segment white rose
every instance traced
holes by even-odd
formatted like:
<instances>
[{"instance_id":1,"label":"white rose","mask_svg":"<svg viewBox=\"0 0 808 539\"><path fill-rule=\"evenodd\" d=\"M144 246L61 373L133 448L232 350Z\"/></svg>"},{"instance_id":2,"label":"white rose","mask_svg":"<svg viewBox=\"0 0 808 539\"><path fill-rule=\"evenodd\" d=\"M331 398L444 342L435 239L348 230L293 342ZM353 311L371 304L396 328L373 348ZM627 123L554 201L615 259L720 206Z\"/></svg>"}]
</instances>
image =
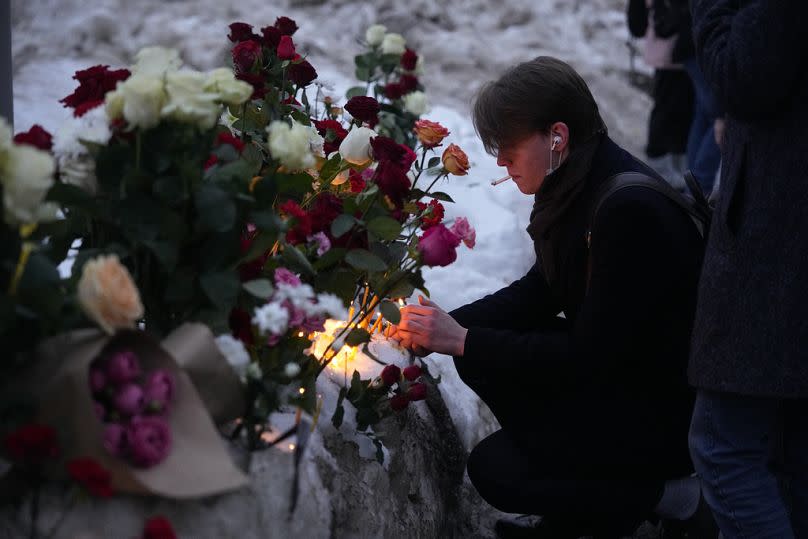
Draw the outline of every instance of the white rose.
<instances>
[{"instance_id":1,"label":"white rose","mask_svg":"<svg viewBox=\"0 0 808 539\"><path fill-rule=\"evenodd\" d=\"M240 378L245 378L248 365L250 364L250 357L241 340L235 338L228 334L219 335L215 340L216 344L219 350Z\"/></svg>"},{"instance_id":2,"label":"white rose","mask_svg":"<svg viewBox=\"0 0 808 539\"><path fill-rule=\"evenodd\" d=\"M3 187L3 200L6 222L11 225L17 225L55 219L57 215L57 207L51 203L43 203L44 198L53 183L53 174L55 170L54 160L48 153L28 145L12 145L6 150L0 149L0 153L3 157L0 169L0 181Z\"/></svg>"},{"instance_id":3,"label":"white rose","mask_svg":"<svg viewBox=\"0 0 808 539\"><path fill-rule=\"evenodd\" d=\"M249 83L236 79L231 69L225 68L217 68L207 73L207 79L205 83L205 90L218 93L220 102L230 105L239 105L247 101L253 93L253 88Z\"/></svg>"},{"instance_id":4,"label":"white rose","mask_svg":"<svg viewBox=\"0 0 808 539\"><path fill-rule=\"evenodd\" d=\"M89 261L84 265L77 289L77 299L84 312L106 332L112 334L116 329L134 327L135 322L143 316L143 307L138 290L125 266L120 263L117 255L102 255Z\"/></svg>"},{"instance_id":5,"label":"white rose","mask_svg":"<svg viewBox=\"0 0 808 539\"><path fill-rule=\"evenodd\" d=\"M404 53L406 41L404 37L396 33L389 33L384 35L381 45L381 50L383 54L393 54L400 55Z\"/></svg>"},{"instance_id":6,"label":"white rose","mask_svg":"<svg viewBox=\"0 0 808 539\"><path fill-rule=\"evenodd\" d=\"M301 368L297 363L290 362L285 365L284 369L284 373L287 377L292 378L296 376L301 372Z\"/></svg>"},{"instance_id":7,"label":"white rose","mask_svg":"<svg viewBox=\"0 0 808 539\"><path fill-rule=\"evenodd\" d=\"M80 117L69 116L62 124L53 136L53 152L59 165L58 169L61 181L81 187L91 193L95 193L97 186L97 182L95 174L95 160L87 150L86 143L103 145L107 144L111 136L107 115L102 107L95 107Z\"/></svg>"},{"instance_id":8,"label":"white rose","mask_svg":"<svg viewBox=\"0 0 808 539\"><path fill-rule=\"evenodd\" d=\"M149 76L134 75L119 85L114 93L120 93L122 100L121 112L123 117L131 127L146 129L156 126L159 122L161 111L166 99L166 95L163 82L161 78ZM108 115L112 109L113 114L119 105L117 96L107 100ZM112 114L110 118L116 118Z\"/></svg>"},{"instance_id":9,"label":"white rose","mask_svg":"<svg viewBox=\"0 0 808 539\"><path fill-rule=\"evenodd\" d=\"M287 122L275 120L266 128L269 135L268 145L271 155L287 168L294 170L306 169L314 166L316 162L312 153L312 137L311 128L293 121L291 127Z\"/></svg>"},{"instance_id":10,"label":"white rose","mask_svg":"<svg viewBox=\"0 0 808 539\"><path fill-rule=\"evenodd\" d=\"M105 110L107 115L110 120L116 120L123 117L123 110L125 102L124 97L120 90L121 85L119 83L116 90L107 93L105 97Z\"/></svg>"},{"instance_id":11,"label":"white rose","mask_svg":"<svg viewBox=\"0 0 808 539\"><path fill-rule=\"evenodd\" d=\"M416 116L420 116L428 112L430 109L426 94L420 91L415 91L403 96L404 105L404 109Z\"/></svg>"},{"instance_id":12,"label":"white rose","mask_svg":"<svg viewBox=\"0 0 808 539\"><path fill-rule=\"evenodd\" d=\"M182 64L178 51L174 49L159 47L146 47L139 51L135 56L136 62L131 69L132 74L138 74L150 76L160 76L169 71L176 71Z\"/></svg>"},{"instance_id":13,"label":"white rose","mask_svg":"<svg viewBox=\"0 0 808 539\"><path fill-rule=\"evenodd\" d=\"M222 107L217 101L219 97L218 93L204 91L204 87L207 80L206 74L195 71L185 70L166 73L166 86L167 102L161 110L161 116L175 119L179 121L196 125L203 129L208 129L214 126L222 111Z\"/></svg>"},{"instance_id":14,"label":"white rose","mask_svg":"<svg viewBox=\"0 0 808 539\"><path fill-rule=\"evenodd\" d=\"M381 44L383 40L387 29L385 25L376 24L371 26L366 30L365 39L368 45L375 47Z\"/></svg>"},{"instance_id":15,"label":"white rose","mask_svg":"<svg viewBox=\"0 0 808 539\"><path fill-rule=\"evenodd\" d=\"M378 135L372 129L365 127L354 127L349 131L348 135L344 138L339 147L339 152L343 159L355 165L363 165L371 161L371 152L370 139Z\"/></svg>"}]
</instances>

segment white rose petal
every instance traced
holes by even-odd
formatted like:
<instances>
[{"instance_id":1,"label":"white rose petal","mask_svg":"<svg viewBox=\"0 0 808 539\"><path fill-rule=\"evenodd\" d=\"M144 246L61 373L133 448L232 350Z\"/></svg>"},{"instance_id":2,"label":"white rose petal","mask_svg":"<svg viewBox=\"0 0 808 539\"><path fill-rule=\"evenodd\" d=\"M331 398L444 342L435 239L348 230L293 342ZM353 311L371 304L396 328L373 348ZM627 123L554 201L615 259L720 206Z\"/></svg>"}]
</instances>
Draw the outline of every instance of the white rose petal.
<instances>
[{"instance_id":1,"label":"white rose petal","mask_svg":"<svg viewBox=\"0 0 808 539\"><path fill-rule=\"evenodd\" d=\"M196 125L202 129L208 129L214 126L223 109L217 101L219 97L218 93L210 92L203 90L208 79L205 74L190 70L183 70L166 73L166 89L167 101L161 111L161 116Z\"/></svg>"},{"instance_id":2,"label":"white rose petal","mask_svg":"<svg viewBox=\"0 0 808 539\"><path fill-rule=\"evenodd\" d=\"M253 88L249 83L236 79L231 69L225 68L217 68L207 73L207 79L205 85L205 90L218 93L220 102L230 105L239 105L247 101L253 93Z\"/></svg>"},{"instance_id":3,"label":"white rose petal","mask_svg":"<svg viewBox=\"0 0 808 539\"><path fill-rule=\"evenodd\" d=\"M383 54L393 54L400 55L405 52L406 39L398 33L389 33L384 35L381 45L381 50Z\"/></svg>"},{"instance_id":4,"label":"white rose petal","mask_svg":"<svg viewBox=\"0 0 808 539\"><path fill-rule=\"evenodd\" d=\"M57 208L54 204L43 202L45 196L52 185L55 166L54 160L48 153L28 145L11 145L6 151L0 150L3 157L0 170L0 180L3 186L3 200L6 222L11 225L17 225L55 219L57 215Z\"/></svg>"},{"instance_id":5,"label":"white rose petal","mask_svg":"<svg viewBox=\"0 0 808 539\"><path fill-rule=\"evenodd\" d=\"M159 47L146 47L139 51L135 56L136 62L131 69L131 73L152 76L161 76L167 72L179 69L182 64L178 51L174 49Z\"/></svg>"},{"instance_id":6,"label":"white rose petal","mask_svg":"<svg viewBox=\"0 0 808 539\"><path fill-rule=\"evenodd\" d=\"M166 94L161 77L134 75L119 85L113 94L119 94L122 101L121 114L131 127L146 129L156 126L159 122L160 113L166 100ZM116 118L114 112L119 105L117 96L107 99L107 111L111 118Z\"/></svg>"},{"instance_id":7,"label":"white rose petal","mask_svg":"<svg viewBox=\"0 0 808 539\"><path fill-rule=\"evenodd\" d=\"M375 131L366 127L354 127L349 132L339 146L339 152L344 160L356 165L363 165L368 163L372 160L371 155L371 150L370 139L378 135Z\"/></svg>"},{"instance_id":8,"label":"white rose petal","mask_svg":"<svg viewBox=\"0 0 808 539\"><path fill-rule=\"evenodd\" d=\"M266 128L269 135L269 149L272 156L280 161L282 165L293 170L299 170L313 167L316 162L312 150L312 138L311 128L293 121L291 126L285 122L276 120Z\"/></svg>"},{"instance_id":9,"label":"white rose petal","mask_svg":"<svg viewBox=\"0 0 808 539\"><path fill-rule=\"evenodd\" d=\"M235 338L228 334L219 335L215 340L216 344L220 351L232 368L233 368L240 378L244 378L246 375L247 368L250 363L250 356L241 340Z\"/></svg>"},{"instance_id":10,"label":"white rose petal","mask_svg":"<svg viewBox=\"0 0 808 539\"><path fill-rule=\"evenodd\" d=\"M368 45L375 47L381 44L383 40L387 30L386 26L378 24L374 24L366 30L365 39Z\"/></svg>"},{"instance_id":11,"label":"white rose petal","mask_svg":"<svg viewBox=\"0 0 808 539\"><path fill-rule=\"evenodd\" d=\"M278 302L271 302L255 309L252 323L256 325L261 333L268 333L272 335L282 335L288 329L289 315L288 311Z\"/></svg>"},{"instance_id":12,"label":"white rose petal","mask_svg":"<svg viewBox=\"0 0 808 539\"><path fill-rule=\"evenodd\" d=\"M415 91L403 96L404 105L404 109L416 116L420 116L428 112L430 109L426 94L420 91Z\"/></svg>"}]
</instances>

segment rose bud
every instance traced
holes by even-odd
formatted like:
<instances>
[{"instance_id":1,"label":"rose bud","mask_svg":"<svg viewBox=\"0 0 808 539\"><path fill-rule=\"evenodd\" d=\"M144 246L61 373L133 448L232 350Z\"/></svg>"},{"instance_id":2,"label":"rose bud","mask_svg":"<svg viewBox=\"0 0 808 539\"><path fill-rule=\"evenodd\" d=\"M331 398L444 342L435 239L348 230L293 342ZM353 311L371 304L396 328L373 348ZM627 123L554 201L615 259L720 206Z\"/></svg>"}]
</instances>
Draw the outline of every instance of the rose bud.
<instances>
[{"instance_id":1,"label":"rose bud","mask_svg":"<svg viewBox=\"0 0 808 539\"><path fill-rule=\"evenodd\" d=\"M119 386L137 378L141 373L140 365L136 355L130 351L122 351L116 353L107 361L105 371L108 381Z\"/></svg>"},{"instance_id":2,"label":"rose bud","mask_svg":"<svg viewBox=\"0 0 808 539\"><path fill-rule=\"evenodd\" d=\"M103 421L106 415L106 410L104 406L104 405L97 401L93 401L93 403L94 411L99 420Z\"/></svg>"},{"instance_id":3,"label":"rose bud","mask_svg":"<svg viewBox=\"0 0 808 539\"><path fill-rule=\"evenodd\" d=\"M401 394L397 394L390 398L390 405L393 410L397 412L404 410L408 406L410 401L406 395Z\"/></svg>"},{"instance_id":4,"label":"rose bud","mask_svg":"<svg viewBox=\"0 0 808 539\"><path fill-rule=\"evenodd\" d=\"M380 376L385 385L390 386L396 383L400 380L401 372L400 368L395 365L387 365L381 372Z\"/></svg>"},{"instance_id":5,"label":"rose bud","mask_svg":"<svg viewBox=\"0 0 808 539\"><path fill-rule=\"evenodd\" d=\"M412 365L403 369L403 375L405 379L412 382L416 380L421 374L421 368L417 365Z\"/></svg>"},{"instance_id":6,"label":"rose bud","mask_svg":"<svg viewBox=\"0 0 808 539\"><path fill-rule=\"evenodd\" d=\"M149 374L144 385L144 400L147 411L158 413L164 411L173 398L175 387L175 380L173 374L164 369L158 369Z\"/></svg>"},{"instance_id":7,"label":"rose bud","mask_svg":"<svg viewBox=\"0 0 808 539\"><path fill-rule=\"evenodd\" d=\"M427 386L422 383L419 382L411 384L406 394L410 401L416 401L425 399L427 392Z\"/></svg>"},{"instance_id":8,"label":"rose bud","mask_svg":"<svg viewBox=\"0 0 808 539\"><path fill-rule=\"evenodd\" d=\"M134 417L127 430L129 446L129 452L133 465L141 467L151 467L163 461L169 454L171 447L171 435L170 428L166 420L158 416Z\"/></svg>"},{"instance_id":9,"label":"rose bud","mask_svg":"<svg viewBox=\"0 0 808 539\"><path fill-rule=\"evenodd\" d=\"M127 439L127 429L123 426L117 423L111 423L104 425L103 442L104 448L111 454L118 457L125 455L128 446Z\"/></svg>"},{"instance_id":10,"label":"rose bud","mask_svg":"<svg viewBox=\"0 0 808 539\"><path fill-rule=\"evenodd\" d=\"M355 119L361 122L366 122L373 125L378 121L378 114L380 110L380 105L375 98L367 96L354 96L348 101L344 107L351 115Z\"/></svg>"},{"instance_id":11,"label":"rose bud","mask_svg":"<svg viewBox=\"0 0 808 539\"><path fill-rule=\"evenodd\" d=\"M470 167L467 155L456 144L450 144L443 153L442 160L444 168L451 174L461 176L466 175Z\"/></svg>"},{"instance_id":12,"label":"rose bud","mask_svg":"<svg viewBox=\"0 0 808 539\"><path fill-rule=\"evenodd\" d=\"M138 414L142 411L144 404L144 393L142 388L138 384L131 383L123 386L119 389L113 400L116 410L123 416L133 416Z\"/></svg>"},{"instance_id":13,"label":"rose bud","mask_svg":"<svg viewBox=\"0 0 808 539\"><path fill-rule=\"evenodd\" d=\"M295 58L296 53L294 44L292 38L288 35L283 35L280 39L277 49L277 55L280 60L291 60Z\"/></svg>"},{"instance_id":14,"label":"rose bud","mask_svg":"<svg viewBox=\"0 0 808 539\"><path fill-rule=\"evenodd\" d=\"M94 393L98 393L102 391L106 385L106 377L104 373L100 368L96 366L92 366L90 369L89 380L91 391Z\"/></svg>"}]
</instances>

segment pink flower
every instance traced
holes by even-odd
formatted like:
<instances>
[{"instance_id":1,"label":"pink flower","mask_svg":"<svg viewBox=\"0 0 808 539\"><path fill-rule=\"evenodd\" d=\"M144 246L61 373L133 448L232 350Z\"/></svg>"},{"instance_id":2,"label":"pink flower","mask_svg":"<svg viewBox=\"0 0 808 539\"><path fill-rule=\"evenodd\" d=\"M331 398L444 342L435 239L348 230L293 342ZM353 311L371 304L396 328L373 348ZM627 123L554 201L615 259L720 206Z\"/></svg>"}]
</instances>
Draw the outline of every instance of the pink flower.
<instances>
[{"instance_id":1,"label":"pink flower","mask_svg":"<svg viewBox=\"0 0 808 539\"><path fill-rule=\"evenodd\" d=\"M380 376L385 385L390 386L397 383L400 379L401 371L399 367L395 365L387 365L381 372Z\"/></svg>"},{"instance_id":2,"label":"pink flower","mask_svg":"<svg viewBox=\"0 0 808 539\"><path fill-rule=\"evenodd\" d=\"M165 411L170 402L172 401L176 385L174 375L166 369L157 369L149 374L144 385L144 401L147 410L159 413Z\"/></svg>"},{"instance_id":3,"label":"pink flower","mask_svg":"<svg viewBox=\"0 0 808 539\"><path fill-rule=\"evenodd\" d=\"M113 400L116 410L123 416L133 416L138 414L143 410L144 404L144 391L138 384L130 383L120 387Z\"/></svg>"},{"instance_id":4,"label":"pink flower","mask_svg":"<svg viewBox=\"0 0 808 539\"><path fill-rule=\"evenodd\" d=\"M288 311L289 315L289 319L288 323L289 327L297 327L303 324L306 317L306 313L301 309L296 308L290 300L284 300L281 305Z\"/></svg>"},{"instance_id":5,"label":"pink flower","mask_svg":"<svg viewBox=\"0 0 808 539\"><path fill-rule=\"evenodd\" d=\"M408 389L406 394L410 401L416 401L425 399L427 392L427 386L424 384L419 382L417 383L413 383Z\"/></svg>"},{"instance_id":6,"label":"pink flower","mask_svg":"<svg viewBox=\"0 0 808 539\"><path fill-rule=\"evenodd\" d=\"M456 248L460 243L461 239L442 224L438 224L427 229L421 237L418 246L424 264L431 267L436 266L447 266L456 260Z\"/></svg>"},{"instance_id":7,"label":"pink flower","mask_svg":"<svg viewBox=\"0 0 808 539\"><path fill-rule=\"evenodd\" d=\"M105 388L106 384L106 377L103 371L99 367L94 365L90 369L89 379L91 391L94 393L100 392Z\"/></svg>"},{"instance_id":8,"label":"pink flower","mask_svg":"<svg viewBox=\"0 0 808 539\"><path fill-rule=\"evenodd\" d=\"M392 409L397 412L401 411L407 408L410 402L406 395L401 394L397 394L390 398L390 404Z\"/></svg>"},{"instance_id":9,"label":"pink flower","mask_svg":"<svg viewBox=\"0 0 808 539\"><path fill-rule=\"evenodd\" d=\"M140 376L141 372L140 365L137 357L132 351L120 351L114 354L106 363L106 375L108 380L114 384L119 385L126 383Z\"/></svg>"},{"instance_id":10,"label":"pink flower","mask_svg":"<svg viewBox=\"0 0 808 539\"><path fill-rule=\"evenodd\" d=\"M324 232L319 232L307 238L308 242L316 242L317 246L317 255L321 256L331 248L331 243L329 239Z\"/></svg>"},{"instance_id":11,"label":"pink flower","mask_svg":"<svg viewBox=\"0 0 808 539\"><path fill-rule=\"evenodd\" d=\"M163 461L169 454L171 447L171 434L169 426L166 420L159 416L149 416L147 417L134 417L129 426L127 432L132 463L136 466L143 467L151 467Z\"/></svg>"},{"instance_id":12,"label":"pink flower","mask_svg":"<svg viewBox=\"0 0 808 539\"><path fill-rule=\"evenodd\" d=\"M115 423L104 424L103 445L107 452L117 457L123 457L126 453L128 445L127 430L122 424Z\"/></svg>"},{"instance_id":13,"label":"pink flower","mask_svg":"<svg viewBox=\"0 0 808 539\"><path fill-rule=\"evenodd\" d=\"M457 217L450 230L454 234L461 239L466 246L471 249L475 246L476 240L476 232L465 217Z\"/></svg>"},{"instance_id":14,"label":"pink flower","mask_svg":"<svg viewBox=\"0 0 808 539\"><path fill-rule=\"evenodd\" d=\"M280 267L275 270L274 277L275 283L278 284L284 283L295 287L301 285L301 280L297 275L286 268Z\"/></svg>"},{"instance_id":15,"label":"pink flower","mask_svg":"<svg viewBox=\"0 0 808 539\"><path fill-rule=\"evenodd\" d=\"M411 381L415 381L421 374L421 368L417 365L412 365L403 369L403 375L406 380Z\"/></svg>"}]
</instances>

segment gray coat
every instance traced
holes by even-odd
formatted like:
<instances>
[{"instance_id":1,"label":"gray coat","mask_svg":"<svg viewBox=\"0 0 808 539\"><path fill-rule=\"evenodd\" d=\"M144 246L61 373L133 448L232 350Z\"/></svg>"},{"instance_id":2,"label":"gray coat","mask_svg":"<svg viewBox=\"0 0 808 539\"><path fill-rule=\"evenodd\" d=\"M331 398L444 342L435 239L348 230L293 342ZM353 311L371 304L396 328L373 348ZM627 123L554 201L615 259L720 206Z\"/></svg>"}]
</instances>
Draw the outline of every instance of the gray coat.
<instances>
[{"instance_id":1,"label":"gray coat","mask_svg":"<svg viewBox=\"0 0 808 539\"><path fill-rule=\"evenodd\" d=\"M808 397L808 47L805 40L805 22L808 18L808 0L695 0L693 8L693 20L698 59L706 77L727 112L720 193L710 233L700 286L689 370L690 382L699 388L759 396L788 397Z\"/></svg>"}]
</instances>

